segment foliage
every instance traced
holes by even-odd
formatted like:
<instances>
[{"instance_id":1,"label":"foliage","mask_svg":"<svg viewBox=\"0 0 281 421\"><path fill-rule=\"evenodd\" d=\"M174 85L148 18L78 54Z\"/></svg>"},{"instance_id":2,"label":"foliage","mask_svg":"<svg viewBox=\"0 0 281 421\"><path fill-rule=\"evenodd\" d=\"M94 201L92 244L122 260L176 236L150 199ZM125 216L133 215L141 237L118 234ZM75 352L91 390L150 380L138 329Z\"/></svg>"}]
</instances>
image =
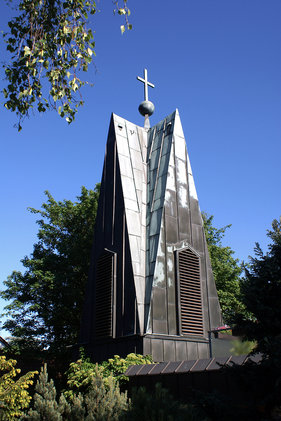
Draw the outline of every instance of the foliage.
<instances>
[{"instance_id":1,"label":"foliage","mask_svg":"<svg viewBox=\"0 0 281 421\"><path fill-rule=\"evenodd\" d=\"M232 341L232 347L230 350L231 355L236 355L234 356L243 355L247 355L251 353L254 349L256 346L256 342L254 341L246 341L248 340L243 341L239 339L235 339L237 340Z\"/></svg>"},{"instance_id":2,"label":"foliage","mask_svg":"<svg viewBox=\"0 0 281 421\"><path fill-rule=\"evenodd\" d=\"M112 375L121 383L128 380L128 377L124 375L124 374L130 365L151 364L153 361L151 355L144 356L140 354L130 353L124 358L114 354L114 357L109 359L101 364L103 368L103 376L107 377L108 376Z\"/></svg>"},{"instance_id":3,"label":"foliage","mask_svg":"<svg viewBox=\"0 0 281 421\"><path fill-rule=\"evenodd\" d=\"M238 313L246 313L245 306L242 301L240 289L241 275L243 269L238 260L233 258L234 251L229 247L222 246L222 238L224 237L226 229L227 229L232 225L228 225L219 229L213 226L213 216L209 216L203 212L202 214L204 225L206 238L214 277L216 284L219 300L221 307L224 321L231 324L234 316Z\"/></svg>"},{"instance_id":4,"label":"foliage","mask_svg":"<svg viewBox=\"0 0 281 421\"><path fill-rule=\"evenodd\" d=\"M235 421L239 420L244 421L256 421L260 420L254 406L246 399L242 402L241 398L242 394L240 390L239 399L234 391L228 395L224 393L222 394L215 389L211 392L194 390L191 398L194 406L197 408L202 410L208 420L219 421ZM241 387L241 383L239 383L238 379L243 382L237 372L236 383L232 379L230 383L239 385L239 390ZM239 365L238 372L241 367ZM249 390L251 390L251 386L249 386ZM233 376L236 376L233 371ZM247 392L245 389L245 396Z\"/></svg>"},{"instance_id":5,"label":"foliage","mask_svg":"<svg viewBox=\"0 0 281 421\"><path fill-rule=\"evenodd\" d=\"M84 406L86 411L85 421L91 421L118 420L121 415L127 410L128 402L126 393L121 393L119 387L118 382L111 376L106 379L107 381L103 378L100 368L96 367L95 370L95 375L92 379L91 384L87 393L83 395Z\"/></svg>"},{"instance_id":6,"label":"foliage","mask_svg":"<svg viewBox=\"0 0 281 421\"><path fill-rule=\"evenodd\" d=\"M148 392L143 386L133 391L130 409L125 415L125 420L136 421L171 421L175 420L180 421L207 421L208 419L201 410L198 409L191 405L182 405L171 396L167 389L163 388L160 383L156 383L154 393Z\"/></svg>"},{"instance_id":7,"label":"foliage","mask_svg":"<svg viewBox=\"0 0 281 421\"><path fill-rule=\"evenodd\" d=\"M87 358L82 354L80 359L71 363L67 372L67 385L69 390L66 393L67 396L73 396L73 394L79 392L84 393L88 391L92 383L92 379L96 377L97 364L92 362ZM138 354L130 353L125 359L117 355L110 359L101 363L98 367L100 375L105 379L105 384L107 383L107 379L112 377L121 384L127 381L129 379L124 374L129 366L132 365L148 364L152 362L151 356L145 356Z\"/></svg>"},{"instance_id":8,"label":"foliage","mask_svg":"<svg viewBox=\"0 0 281 421\"><path fill-rule=\"evenodd\" d=\"M26 257L21 261L26 269L25 273L15 272L4 282L7 290L1 291L0 297L11 301L5 308L8 319L4 322L3 327L11 332L21 347L36 347L42 349L47 348L51 351L64 351L66 347L75 343L80 326L81 309L83 302L85 286L87 280L95 219L99 193L99 186L97 185L94 191L82 187L81 194L76 202L71 202L70 200L56 201L49 192L46 192L47 202L42 204L42 210L30 209L32 213L39 214L41 218L36 222L39 224L38 241L34 246L33 252L30 257Z\"/></svg>"},{"instance_id":9,"label":"foliage","mask_svg":"<svg viewBox=\"0 0 281 421\"><path fill-rule=\"evenodd\" d=\"M69 368L66 373L67 377L67 385L68 389L65 393L66 397L67 396L73 397L75 393L77 394L78 392L83 393L87 392L89 390L92 380L95 376L97 364L92 362L88 359L83 356L75 362L70 362Z\"/></svg>"},{"instance_id":10,"label":"foliage","mask_svg":"<svg viewBox=\"0 0 281 421\"><path fill-rule=\"evenodd\" d=\"M256 243L255 252L256 257L251 257L249 269L246 270L246 277L241 285L243 296L243 300L247 308L252 314L251 318L247 317L243 314L239 315L236 320L238 329L243 333L248 340L257 340L257 352L261 352L266 355L273 358L279 355L281 348L281 309L280 305L281 299L281 217L279 221L274 220L272 224L272 229L266 233L272 242L268 245L268 251L264 254L258 243Z\"/></svg>"},{"instance_id":11,"label":"foliage","mask_svg":"<svg viewBox=\"0 0 281 421\"><path fill-rule=\"evenodd\" d=\"M29 421L38 421L43 420L62 421L62 419L56 399L56 389L53 380L48 381L48 376L46 363L40 372L39 378L35 387L34 403L33 408L29 410L27 415L23 418Z\"/></svg>"},{"instance_id":12,"label":"foliage","mask_svg":"<svg viewBox=\"0 0 281 421\"><path fill-rule=\"evenodd\" d=\"M29 115L30 110L35 108L40 112L44 112L49 109L56 109L61 117L65 117L68 124L74 120L78 107L83 104L80 90L87 82L82 79L82 72L87 72L89 65L92 61L95 45L92 31L89 27L89 16L94 15L97 10L95 0L20 0L15 2L15 8L18 15L8 23L9 32L4 34L4 39L7 45L7 49L11 54L11 63L5 66L5 71L7 82L7 88L2 91L6 99L5 107L15 112L19 117L18 129L21 130L21 119ZM133 28L128 19L130 12L127 6L127 0L121 0L122 4L118 5L118 0L113 2L117 13L125 17L125 25L121 25L121 32ZM47 83L48 90L43 82L44 79Z\"/></svg>"},{"instance_id":13,"label":"foliage","mask_svg":"<svg viewBox=\"0 0 281 421\"><path fill-rule=\"evenodd\" d=\"M60 412L65 420L70 421L81 421L85 419L85 415L84 400L83 396L80 392L78 395L73 395L70 402L67 400L64 394L61 394L60 398L59 403Z\"/></svg>"},{"instance_id":14,"label":"foliage","mask_svg":"<svg viewBox=\"0 0 281 421\"><path fill-rule=\"evenodd\" d=\"M252 394L265 414L263 419L268 419L273 410L277 410L281 405L281 363L280 359L281 345L281 310L280 306L281 298L281 219L272 221L272 230L266 232L271 241L268 246L268 250L265 254L261 249L258 243L256 243L255 252L255 257L250 258L250 263L246 271L246 276L241 285L241 290L244 303L251 316L246 315L243 313L236 315L236 330L248 340L256 341L257 345L253 352L260 352L263 356L262 361L258 364L248 364L240 369L240 376L244 382L248 381L248 386L252 388Z\"/></svg>"},{"instance_id":15,"label":"foliage","mask_svg":"<svg viewBox=\"0 0 281 421\"><path fill-rule=\"evenodd\" d=\"M15 367L17 362L12 359L7 360L5 356L0 356L0 419L4 421L9 420L14 420L20 417L23 413L24 408L27 408L31 399L28 390L29 386L33 384L33 377L38 372L29 372L21 377L17 377L21 371L20 369Z\"/></svg>"},{"instance_id":16,"label":"foliage","mask_svg":"<svg viewBox=\"0 0 281 421\"><path fill-rule=\"evenodd\" d=\"M58 404L56 397L56 390L52 380L48 381L48 376L46 366L41 371L41 373L35 389L36 391L34 398L34 409L30 409L24 419L31 421L37 421L41 420L52 421L83 421L81 420L91 421L118 420L121 415L127 410L128 402L126 393L121 393L117 381L112 377L107 378L107 382L103 377L101 368L95 365L87 390L85 389L83 393L77 393L77 387L71 394L70 390L61 394ZM75 384L70 382L70 388Z\"/></svg>"}]
</instances>

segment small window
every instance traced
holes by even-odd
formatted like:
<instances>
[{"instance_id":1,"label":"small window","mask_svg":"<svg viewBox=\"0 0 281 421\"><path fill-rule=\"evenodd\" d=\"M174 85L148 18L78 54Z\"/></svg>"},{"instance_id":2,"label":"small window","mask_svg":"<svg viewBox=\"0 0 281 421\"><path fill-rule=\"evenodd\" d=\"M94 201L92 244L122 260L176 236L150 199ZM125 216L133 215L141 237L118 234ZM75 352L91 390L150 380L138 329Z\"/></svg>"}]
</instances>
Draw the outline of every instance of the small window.
<instances>
[{"instance_id":1,"label":"small window","mask_svg":"<svg viewBox=\"0 0 281 421\"><path fill-rule=\"evenodd\" d=\"M178 290L179 294L181 335L203 335L203 320L202 301L201 290L200 267L200 260L198 255L194 253L191 249L187 248L177 251Z\"/></svg>"}]
</instances>

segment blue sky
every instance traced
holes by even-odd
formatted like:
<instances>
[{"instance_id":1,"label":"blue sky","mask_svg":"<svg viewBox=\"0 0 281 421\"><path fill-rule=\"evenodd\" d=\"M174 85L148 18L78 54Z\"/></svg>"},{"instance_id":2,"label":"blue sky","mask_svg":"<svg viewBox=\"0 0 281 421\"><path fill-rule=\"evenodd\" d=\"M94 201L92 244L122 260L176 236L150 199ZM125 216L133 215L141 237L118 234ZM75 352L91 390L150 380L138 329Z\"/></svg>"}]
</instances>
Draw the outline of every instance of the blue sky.
<instances>
[{"instance_id":1,"label":"blue sky","mask_svg":"<svg viewBox=\"0 0 281 421\"><path fill-rule=\"evenodd\" d=\"M54 112L43 115L36 115L25 121L20 134L13 127L17 117L4 109L2 97L0 112L1 135L0 258L0 283L13 271L21 269L20 259L32 252L37 233L36 216L27 211L28 205L39 209L44 200L44 190L49 190L57 200L76 199L82 185L92 189L100 180L107 134L111 111L139 125L143 125L143 119L138 112L138 105L143 99L143 85L135 79L147 67L149 80L155 84L155 89L150 89L149 95L155 106L155 112L151 119L152 126L178 107L186 139L201 209L215 216L214 223L219 227L232 223L224 242L234 250L237 258L245 260L252 254L256 240L265 248L267 243L266 230L270 228L272 220L281 214L280 176L281 138L281 0L181 0L174 2L163 0L129 0L133 30L120 35L121 18L112 14L113 6L110 0L103 0L98 3L100 12L92 18L91 26L95 30L96 52L95 66L91 66L87 78L95 85L81 91L86 103L70 126ZM1 2L0 29L5 30L11 11ZM2 40L0 44L1 60L7 58ZM0 88L5 86L3 69L1 71Z\"/></svg>"}]
</instances>

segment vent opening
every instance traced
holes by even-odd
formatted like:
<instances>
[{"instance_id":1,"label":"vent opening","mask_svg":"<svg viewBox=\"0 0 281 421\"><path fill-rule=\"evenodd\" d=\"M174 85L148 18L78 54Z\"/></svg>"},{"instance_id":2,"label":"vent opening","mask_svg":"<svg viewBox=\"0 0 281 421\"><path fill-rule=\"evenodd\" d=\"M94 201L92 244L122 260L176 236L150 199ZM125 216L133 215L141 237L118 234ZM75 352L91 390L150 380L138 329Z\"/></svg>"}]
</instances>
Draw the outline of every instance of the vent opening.
<instances>
[{"instance_id":1,"label":"vent opening","mask_svg":"<svg viewBox=\"0 0 281 421\"><path fill-rule=\"evenodd\" d=\"M106 251L97 259L96 274L96 291L95 314L95 337L109 337L113 336L113 298L114 290L113 292L114 284L113 280L114 278L114 253Z\"/></svg>"},{"instance_id":2,"label":"vent opening","mask_svg":"<svg viewBox=\"0 0 281 421\"><path fill-rule=\"evenodd\" d=\"M200 270L200 261L198 256L190 249L186 248L177 252L177 256L178 282L180 307L181 335L198 335L203 336L203 315L201 291Z\"/></svg>"}]
</instances>

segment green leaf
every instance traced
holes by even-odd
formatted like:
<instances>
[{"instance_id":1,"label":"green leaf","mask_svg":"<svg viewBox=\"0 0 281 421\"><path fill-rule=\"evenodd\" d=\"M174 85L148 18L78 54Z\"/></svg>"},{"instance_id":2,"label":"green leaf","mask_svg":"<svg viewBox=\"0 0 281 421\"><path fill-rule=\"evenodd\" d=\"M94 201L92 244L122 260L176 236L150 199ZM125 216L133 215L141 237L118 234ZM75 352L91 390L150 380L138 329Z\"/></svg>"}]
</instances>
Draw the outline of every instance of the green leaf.
<instances>
[{"instance_id":1,"label":"green leaf","mask_svg":"<svg viewBox=\"0 0 281 421\"><path fill-rule=\"evenodd\" d=\"M95 55L95 44L92 31L88 26L88 16L96 12L96 6L94 0L72 0L52 1L52 7L50 13L50 0L18 0L18 15L8 22L9 30L4 34L7 51L11 53L11 64L5 66L5 74L7 81L6 91L2 91L6 99L10 96L10 101L4 106L15 112L22 121L22 117L28 116L33 106L40 112L53 108L53 102L63 98L70 104L76 104L68 111L72 122L80 104L77 93L81 87L87 84L93 86L87 80L80 80L66 88L66 79L70 80L72 75L81 70L88 71L88 66ZM122 34L132 26L127 22L127 18L130 14L127 3L123 0L123 7L117 7L119 15L124 16L125 23L120 28ZM42 80L45 80L44 86L50 94L45 107L40 105L43 94L43 87ZM27 86L32 86L32 91L29 87L26 94Z\"/></svg>"},{"instance_id":2,"label":"green leaf","mask_svg":"<svg viewBox=\"0 0 281 421\"><path fill-rule=\"evenodd\" d=\"M24 49L24 56L31 55L31 52L29 47L27 46L25 46Z\"/></svg>"}]
</instances>

